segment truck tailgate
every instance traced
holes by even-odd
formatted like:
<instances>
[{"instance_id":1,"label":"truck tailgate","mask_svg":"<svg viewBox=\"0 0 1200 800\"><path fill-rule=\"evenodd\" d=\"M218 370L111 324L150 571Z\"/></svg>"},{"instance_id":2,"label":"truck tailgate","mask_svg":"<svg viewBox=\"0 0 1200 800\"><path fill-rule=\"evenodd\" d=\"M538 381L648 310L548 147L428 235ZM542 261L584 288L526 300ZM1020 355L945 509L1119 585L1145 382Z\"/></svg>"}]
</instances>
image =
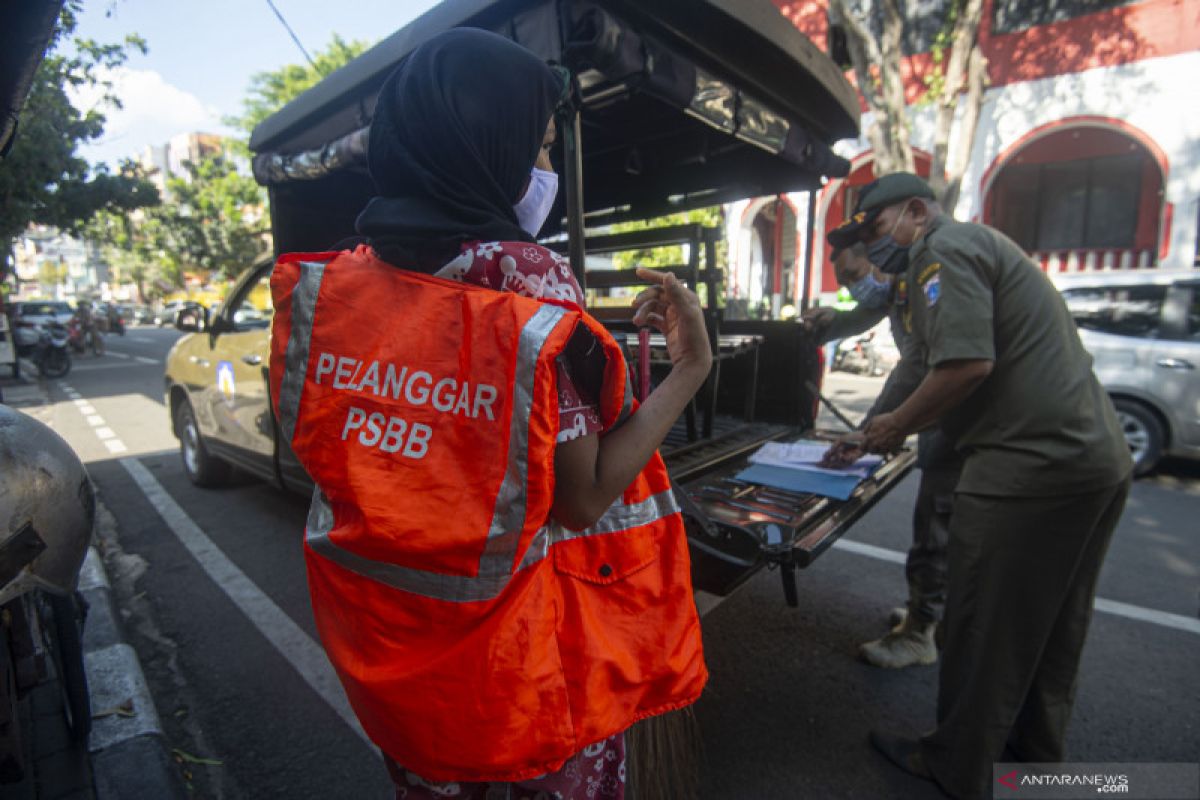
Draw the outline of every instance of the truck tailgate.
<instances>
[{"instance_id":1,"label":"truck tailgate","mask_svg":"<svg viewBox=\"0 0 1200 800\"><path fill-rule=\"evenodd\" d=\"M694 589L724 598L765 566L780 567L786 598L790 605L795 605L794 569L809 566L910 472L915 463L915 451L906 449L888 459L843 502L813 494L791 492L737 480L735 475L747 466L746 456L732 460L720 469L675 486L686 523L692 561Z\"/></svg>"}]
</instances>

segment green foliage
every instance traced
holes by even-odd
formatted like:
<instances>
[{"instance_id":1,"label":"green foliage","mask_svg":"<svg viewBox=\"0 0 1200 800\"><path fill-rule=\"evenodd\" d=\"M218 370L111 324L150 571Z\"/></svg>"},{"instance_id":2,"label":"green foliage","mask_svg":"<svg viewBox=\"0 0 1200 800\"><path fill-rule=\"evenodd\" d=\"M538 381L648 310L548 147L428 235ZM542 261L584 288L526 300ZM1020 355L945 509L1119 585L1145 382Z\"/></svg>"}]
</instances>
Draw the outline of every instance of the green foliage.
<instances>
[{"instance_id":1,"label":"green foliage","mask_svg":"<svg viewBox=\"0 0 1200 800\"><path fill-rule=\"evenodd\" d=\"M252 178L239 172L235 159L226 153L204 157L198 163L186 162L187 175L167 180L168 202L135 215L99 214L86 232L91 239L101 243L108 262L136 282L143 297L183 286L185 271L211 272L223 277L235 277L262 255L265 249L264 192Z\"/></svg>"},{"instance_id":2,"label":"green foliage","mask_svg":"<svg viewBox=\"0 0 1200 800\"><path fill-rule=\"evenodd\" d=\"M78 154L78 147L103 135L105 116L96 108L81 112L71 104L67 91L96 86L103 90L99 106L120 106L105 73L123 64L131 51L145 52L145 42L133 34L119 44L101 44L89 39L74 37L81 0L69 0L62 10L46 56L35 74L10 154L0 163L0 248L5 248L32 223L48 224L77 234L98 211L120 213L159 202L154 186L125 168L113 173L105 166L93 170Z\"/></svg>"},{"instance_id":3,"label":"green foliage","mask_svg":"<svg viewBox=\"0 0 1200 800\"><path fill-rule=\"evenodd\" d=\"M647 220L640 220L612 225L612 233L621 233L655 228L698 223L706 227L723 226L723 213L721 207L713 206L664 216ZM616 254L614 258L614 266L619 269L630 269L640 266L652 268L683 265L685 261L682 244L641 250L628 251ZM717 267L723 267L723 252L724 244L722 238L722 244L718 246Z\"/></svg>"},{"instance_id":4,"label":"green foliage","mask_svg":"<svg viewBox=\"0 0 1200 800\"><path fill-rule=\"evenodd\" d=\"M952 46L953 32L963 5L963 0L953 0L947 7L944 20L930 47L931 69L921 78L927 90L916 103L919 105L929 105L942 95L945 87L945 62Z\"/></svg>"},{"instance_id":5,"label":"green foliage","mask_svg":"<svg viewBox=\"0 0 1200 800\"><path fill-rule=\"evenodd\" d=\"M248 137L255 127L290 101L363 52L369 47L368 43L360 41L346 41L335 33L326 48L317 52L313 59L315 66L304 64L288 64L276 70L257 73L252 77L246 98L243 102L243 115L225 118L226 124L244 131Z\"/></svg>"},{"instance_id":6,"label":"green foliage","mask_svg":"<svg viewBox=\"0 0 1200 800\"><path fill-rule=\"evenodd\" d=\"M187 267L216 272L225 277L235 277L255 261L263 251L265 224L262 219L266 199L262 188L250 177L239 172L235 163L227 154L202 158L198 163L187 162L188 177L173 178L166 183L173 202L164 209L163 220L172 252Z\"/></svg>"},{"instance_id":7,"label":"green foliage","mask_svg":"<svg viewBox=\"0 0 1200 800\"><path fill-rule=\"evenodd\" d=\"M167 197L162 205L135 214L101 213L87 229L88 236L101 244L106 259L121 276L133 279L143 300L183 288L185 271L210 272L216 277L235 277L266 252L266 195L253 179L239 171L238 166L248 154L245 140L225 140L226 153L186 164L187 174L167 180ZM347 42L335 34L327 48L315 54L315 68L309 65L290 65L252 76L242 116L227 118L224 122L249 134L262 120L368 48L366 42Z\"/></svg>"},{"instance_id":8,"label":"green foliage","mask_svg":"<svg viewBox=\"0 0 1200 800\"><path fill-rule=\"evenodd\" d=\"M40 264L38 270L38 277L39 283L45 293L50 294L57 285L62 283L66 280L67 274L67 269L64 264L55 262L45 261Z\"/></svg>"},{"instance_id":9,"label":"green foliage","mask_svg":"<svg viewBox=\"0 0 1200 800\"><path fill-rule=\"evenodd\" d=\"M612 234L689 224L699 224L705 227L724 227L723 209L718 205L668 215L656 218L615 224L611 228ZM621 252L614 255L614 267L618 269L631 269L641 266L652 268L684 266L687 262L682 244ZM703 253L700 254L702 268L715 267L723 272L726 268L728 246L722 231L715 245L716 265L703 264ZM707 286L691 287L699 293L703 303L708 304ZM723 277L718 286L718 303L724 303L725 286Z\"/></svg>"}]
</instances>

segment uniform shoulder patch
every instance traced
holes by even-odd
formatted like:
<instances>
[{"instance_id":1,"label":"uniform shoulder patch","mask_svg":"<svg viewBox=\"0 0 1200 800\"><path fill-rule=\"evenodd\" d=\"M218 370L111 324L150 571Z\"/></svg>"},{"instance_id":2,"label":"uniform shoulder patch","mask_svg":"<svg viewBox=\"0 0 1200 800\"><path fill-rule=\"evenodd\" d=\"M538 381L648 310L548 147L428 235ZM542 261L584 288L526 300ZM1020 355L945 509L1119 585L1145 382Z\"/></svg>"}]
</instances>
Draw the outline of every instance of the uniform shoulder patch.
<instances>
[{"instance_id":1,"label":"uniform shoulder patch","mask_svg":"<svg viewBox=\"0 0 1200 800\"><path fill-rule=\"evenodd\" d=\"M924 282L922 287L926 300L926 305L931 308L935 306L940 296L940 276L935 274Z\"/></svg>"}]
</instances>

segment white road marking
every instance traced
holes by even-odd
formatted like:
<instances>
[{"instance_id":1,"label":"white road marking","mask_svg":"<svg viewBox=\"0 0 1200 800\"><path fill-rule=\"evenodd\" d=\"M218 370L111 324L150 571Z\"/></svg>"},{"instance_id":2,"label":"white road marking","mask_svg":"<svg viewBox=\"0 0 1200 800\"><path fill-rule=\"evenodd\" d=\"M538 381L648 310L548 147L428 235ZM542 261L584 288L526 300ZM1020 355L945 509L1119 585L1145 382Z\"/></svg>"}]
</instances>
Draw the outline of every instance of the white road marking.
<instances>
[{"instance_id":1,"label":"white road marking","mask_svg":"<svg viewBox=\"0 0 1200 800\"><path fill-rule=\"evenodd\" d=\"M107 351L107 355L120 359L128 359L132 357L130 355L114 351Z\"/></svg>"},{"instance_id":2,"label":"white road marking","mask_svg":"<svg viewBox=\"0 0 1200 800\"><path fill-rule=\"evenodd\" d=\"M1100 612L1200 635L1200 620L1181 615L1119 602L1097 597L1094 602L1094 609ZM840 539L833 544L834 548L898 564L904 564L906 560L906 553L850 540Z\"/></svg>"},{"instance_id":3,"label":"white road marking","mask_svg":"<svg viewBox=\"0 0 1200 800\"><path fill-rule=\"evenodd\" d=\"M126 341L138 343L152 343L155 341L153 339L145 337L128 336Z\"/></svg>"},{"instance_id":4,"label":"white road marking","mask_svg":"<svg viewBox=\"0 0 1200 800\"><path fill-rule=\"evenodd\" d=\"M374 748L359 724L346 698L343 690L322 648L248 578L203 532L144 466L137 459L126 457L119 462L138 485L172 532L188 550L206 573L224 592L311 687L357 735Z\"/></svg>"},{"instance_id":5,"label":"white road marking","mask_svg":"<svg viewBox=\"0 0 1200 800\"><path fill-rule=\"evenodd\" d=\"M77 393L69 393L69 397L72 399L74 404L78 407L86 406L89 405L89 401L83 398Z\"/></svg>"},{"instance_id":6,"label":"white road marking","mask_svg":"<svg viewBox=\"0 0 1200 800\"><path fill-rule=\"evenodd\" d=\"M161 363L159 360L151 358L140 356L135 356L134 359L140 363L149 364L157 364Z\"/></svg>"},{"instance_id":7,"label":"white road marking","mask_svg":"<svg viewBox=\"0 0 1200 800\"><path fill-rule=\"evenodd\" d=\"M1165 612L1101 598L1096 598L1094 605L1095 610L1135 620L1147 622L1196 634L1200 634L1200 619L1195 619L1182 615Z\"/></svg>"},{"instance_id":8,"label":"white road marking","mask_svg":"<svg viewBox=\"0 0 1200 800\"><path fill-rule=\"evenodd\" d=\"M116 454L127 452L127 448L110 428L104 427L105 423L103 419L90 404L88 400L81 398L76 390L68 384L60 382L59 386L68 396L75 395L74 403L87 422L94 430L96 434L110 452Z\"/></svg>"},{"instance_id":9,"label":"white road marking","mask_svg":"<svg viewBox=\"0 0 1200 800\"><path fill-rule=\"evenodd\" d=\"M906 554L901 552L851 540L839 539L834 543L833 547L866 556L903 565L906 561Z\"/></svg>"}]
</instances>

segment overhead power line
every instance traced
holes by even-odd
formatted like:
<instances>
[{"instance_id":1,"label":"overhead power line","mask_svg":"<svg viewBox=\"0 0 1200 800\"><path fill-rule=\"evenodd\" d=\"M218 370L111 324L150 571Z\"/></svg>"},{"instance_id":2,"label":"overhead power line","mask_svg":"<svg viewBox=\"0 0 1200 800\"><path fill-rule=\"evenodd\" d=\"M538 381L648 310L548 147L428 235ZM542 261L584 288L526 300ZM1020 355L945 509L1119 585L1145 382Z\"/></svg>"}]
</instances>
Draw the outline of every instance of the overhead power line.
<instances>
[{"instance_id":1,"label":"overhead power line","mask_svg":"<svg viewBox=\"0 0 1200 800\"><path fill-rule=\"evenodd\" d=\"M300 40L285 18L276 6L272 0L266 0L268 5L285 28L292 39L310 65L319 73L321 72L312 58L304 47Z\"/></svg>"}]
</instances>

